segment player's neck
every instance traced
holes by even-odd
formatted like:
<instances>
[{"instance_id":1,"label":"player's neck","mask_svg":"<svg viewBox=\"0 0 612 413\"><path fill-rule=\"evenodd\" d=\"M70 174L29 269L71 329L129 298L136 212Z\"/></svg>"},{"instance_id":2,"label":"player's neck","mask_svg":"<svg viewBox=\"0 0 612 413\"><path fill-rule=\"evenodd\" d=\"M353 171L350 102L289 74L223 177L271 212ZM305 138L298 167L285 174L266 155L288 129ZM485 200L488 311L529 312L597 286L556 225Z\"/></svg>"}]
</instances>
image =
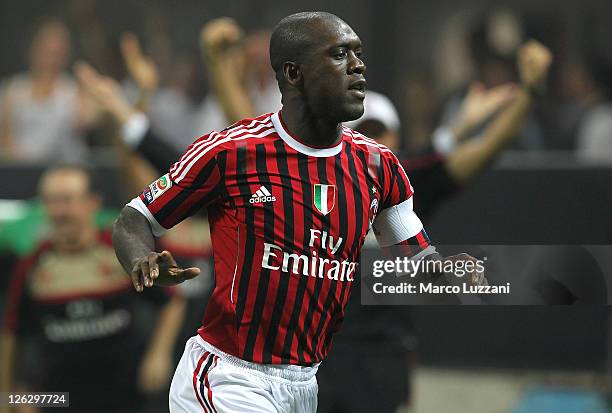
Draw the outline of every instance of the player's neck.
<instances>
[{"instance_id":1,"label":"player's neck","mask_svg":"<svg viewBox=\"0 0 612 413\"><path fill-rule=\"evenodd\" d=\"M298 105L284 104L281 113L282 120L284 125L292 135L297 137L304 144L314 147L327 147L335 145L342 137L341 128L341 124L339 123L315 117L304 105Z\"/></svg>"}]
</instances>

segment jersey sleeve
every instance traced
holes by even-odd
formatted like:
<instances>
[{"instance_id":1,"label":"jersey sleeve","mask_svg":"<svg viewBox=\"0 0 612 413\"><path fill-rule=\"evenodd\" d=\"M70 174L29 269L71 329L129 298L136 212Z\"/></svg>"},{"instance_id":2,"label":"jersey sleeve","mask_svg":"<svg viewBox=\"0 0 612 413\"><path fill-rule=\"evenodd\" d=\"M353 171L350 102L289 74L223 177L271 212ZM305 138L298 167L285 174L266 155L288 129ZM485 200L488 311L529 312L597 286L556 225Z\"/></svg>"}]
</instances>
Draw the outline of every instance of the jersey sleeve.
<instances>
[{"instance_id":1,"label":"jersey sleeve","mask_svg":"<svg viewBox=\"0 0 612 413\"><path fill-rule=\"evenodd\" d=\"M222 173L218 164L218 155L225 151L224 140L220 139L218 133L214 132L198 139L190 146L177 162L172 165L167 173L145 188L142 193L127 204L144 215L150 223L154 235L158 237L178 223L202 209L211 205L220 200L224 182Z\"/></svg>"},{"instance_id":2,"label":"jersey sleeve","mask_svg":"<svg viewBox=\"0 0 612 413\"><path fill-rule=\"evenodd\" d=\"M404 254L411 257L427 255L436 251L431 245L427 234L420 219L413 210L413 199L414 191L406 174L398 159L390 152L383 152L382 157L382 179L384 190L381 202L382 207L372 225L373 230L378 242L381 247L388 247L401 244Z\"/></svg>"}]
</instances>

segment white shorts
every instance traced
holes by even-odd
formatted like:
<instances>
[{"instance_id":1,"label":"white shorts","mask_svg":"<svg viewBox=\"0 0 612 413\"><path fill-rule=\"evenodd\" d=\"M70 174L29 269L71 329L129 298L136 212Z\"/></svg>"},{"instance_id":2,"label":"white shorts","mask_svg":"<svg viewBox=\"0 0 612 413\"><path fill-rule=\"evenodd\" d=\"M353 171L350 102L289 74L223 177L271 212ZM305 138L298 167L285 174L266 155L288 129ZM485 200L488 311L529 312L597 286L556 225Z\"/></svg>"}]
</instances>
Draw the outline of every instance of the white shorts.
<instances>
[{"instance_id":1,"label":"white shorts","mask_svg":"<svg viewBox=\"0 0 612 413\"><path fill-rule=\"evenodd\" d=\"M275 365L251 363L225 353L203 340L200 336L196 335L188 340L184 352L175 372L170 389L169 401L170 413L198 412L213 413L312 413L316 412L318 387L315 375L319 365L308 367L290 365Z\"/></svg>"}]
</instances>

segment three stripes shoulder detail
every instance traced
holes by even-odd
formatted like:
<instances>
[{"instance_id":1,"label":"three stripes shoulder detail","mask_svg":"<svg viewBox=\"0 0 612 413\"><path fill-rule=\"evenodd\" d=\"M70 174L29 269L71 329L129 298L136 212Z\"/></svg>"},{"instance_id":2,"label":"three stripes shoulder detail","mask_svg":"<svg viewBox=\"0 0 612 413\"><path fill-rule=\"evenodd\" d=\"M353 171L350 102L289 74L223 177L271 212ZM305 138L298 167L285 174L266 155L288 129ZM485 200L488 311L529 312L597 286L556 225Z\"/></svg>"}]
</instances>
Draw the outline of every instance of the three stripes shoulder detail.
<instances>
[{"instance_id":1,"label":"three stripes shoulder detail","mask_svg":"<svg viewBox=\"0 0 612 413\"><path fill-rule=\"evenodd\" d=\"M352 138L352 142L358 145L365 145L370 147L375 148L382 152L390 152L392 151L385 146L380 144L373 139L369 138L362 134L349 128L344 126L343 129L344 133L348 135Z\"/></svg>"},{"instance_id":2,"label":"three stripes shoulder detail","mask_svg":"<svg viewBox=\"0 0 612 413\"><path fill-rule=\"evenodd\" d=\"M269 116L262 119L257 118L248 123L241 123L220 132L212 132L204 139L195 142L185 153L178 162L174 164L170 170L170 177L177 183L183 179L196 162L211 150L225 143L235 141L251 138L261 138L276 132Z\"/></svg>"}]
</instances>

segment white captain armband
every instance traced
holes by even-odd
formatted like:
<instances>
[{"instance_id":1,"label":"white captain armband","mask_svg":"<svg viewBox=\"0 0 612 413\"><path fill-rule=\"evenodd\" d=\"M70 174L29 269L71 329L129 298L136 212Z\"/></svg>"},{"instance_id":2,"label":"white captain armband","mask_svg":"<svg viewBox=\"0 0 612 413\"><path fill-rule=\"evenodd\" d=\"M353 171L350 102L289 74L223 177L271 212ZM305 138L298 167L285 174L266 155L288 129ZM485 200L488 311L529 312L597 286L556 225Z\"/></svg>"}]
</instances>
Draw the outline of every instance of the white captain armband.
<instances>
[{"instance_id":1,"label":"white captain armband","mask_svg":"<svg viewBox=\"0 0 612 413\"><path fill-rule=\"evenodd\" d=\"M136 210L144 216L148 221L151 227L153 235L156 237L162 236L167 230L160 224L158 222L141 199L138 197L134 197L126 206L130 207Z\"/></svg>"},{"instance_id":2,"label":"white captain armband","mask_svg":"<svg viewBox=\"0 0 612 413\"><path fill-rule=\"evenodd\" d=\"M378 214L372 225L374 233L380 246L385 247L391 246L413 237L423 230L423 226L421 221L413 210L413 200L410 198L398 204L385 209Z\"/></svg>"}]
</instances>

